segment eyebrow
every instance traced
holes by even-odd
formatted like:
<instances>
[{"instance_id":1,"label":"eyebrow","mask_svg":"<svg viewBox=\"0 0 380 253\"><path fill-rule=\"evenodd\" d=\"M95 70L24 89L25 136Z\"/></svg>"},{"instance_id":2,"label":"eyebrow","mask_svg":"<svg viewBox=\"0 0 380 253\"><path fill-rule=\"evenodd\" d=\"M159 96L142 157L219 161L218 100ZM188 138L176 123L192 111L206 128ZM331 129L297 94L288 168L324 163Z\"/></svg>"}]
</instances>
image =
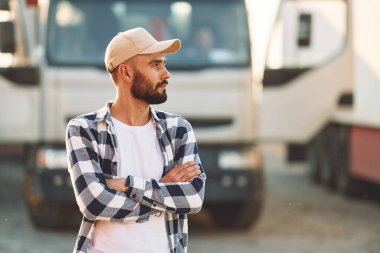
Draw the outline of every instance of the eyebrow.
<instances>
[{"instance_id":1,"label":"eyebrow","mask_svg":"<svg viewBox=\"0 0 380 253\"><path fill-rule=\"evenodd\" d=\"M162 59L155 59L151 60L148 64L159 64L157 63L161 64L161 63L165 65L166 61L166 59L164 58Z\"/></svg>"}]
</instances>

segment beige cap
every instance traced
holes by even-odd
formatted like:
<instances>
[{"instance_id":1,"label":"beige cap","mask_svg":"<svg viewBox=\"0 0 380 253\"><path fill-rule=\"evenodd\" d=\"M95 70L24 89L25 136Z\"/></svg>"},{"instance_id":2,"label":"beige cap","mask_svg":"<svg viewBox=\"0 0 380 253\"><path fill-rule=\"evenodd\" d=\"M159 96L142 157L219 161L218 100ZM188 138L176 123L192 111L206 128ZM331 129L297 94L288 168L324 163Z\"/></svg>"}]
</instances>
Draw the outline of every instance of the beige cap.
<instances>
[{"instance_id":1,"label":"beige cap","mask_svg":"<svg viewBox=\"0 0 380 253\"><path fill-rule=\"evenodd\" d=\"M168 54L178 52L181 46L181 43L179 39L175 39L162 41L157 41L152 35L147 32L144 28L139 27L118 33L109 43L106 49L105 56L105 64L108 71L111 72L120 64L136 55L141 54L147 54L156 53L160 52L164 54Z\"/></svg>"}]
</instances>

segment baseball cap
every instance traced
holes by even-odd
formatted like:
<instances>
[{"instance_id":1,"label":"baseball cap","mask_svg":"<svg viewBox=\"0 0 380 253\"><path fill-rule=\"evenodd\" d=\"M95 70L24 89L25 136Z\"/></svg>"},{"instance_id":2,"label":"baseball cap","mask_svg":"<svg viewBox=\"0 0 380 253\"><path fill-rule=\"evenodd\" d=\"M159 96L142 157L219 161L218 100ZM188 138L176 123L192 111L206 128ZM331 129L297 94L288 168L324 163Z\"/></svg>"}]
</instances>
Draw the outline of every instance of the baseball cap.
<instances>
[{"instance_id":1,"label":"baseball cap","mask_svg":"<svg viewBox=\"0 0 380 253\"><path fill-rule=\"evenodd\" d=\"M105 56L105 64L108 71L111 72L118 66L125 61L131 58L136 55L143 54L147 54L156 53L160 52L164 54L168 54L178 52L181 46L181 41L178 39L174 39L162 41L158 41L148 32L143 28L139 27L118 33L109 43L106 49Z\"/></svg>"}]
</instances>

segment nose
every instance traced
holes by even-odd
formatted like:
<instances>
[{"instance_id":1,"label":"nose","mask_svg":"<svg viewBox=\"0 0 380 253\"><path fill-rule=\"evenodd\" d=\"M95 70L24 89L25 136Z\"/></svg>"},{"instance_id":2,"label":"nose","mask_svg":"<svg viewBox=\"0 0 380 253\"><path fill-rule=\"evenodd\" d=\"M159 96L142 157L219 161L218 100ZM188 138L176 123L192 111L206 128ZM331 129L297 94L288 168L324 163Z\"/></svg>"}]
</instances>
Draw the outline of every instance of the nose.
<instances>
[{"instance_id":1,"label":"nose","mask_svg":"<svg viewBox=\"0 0 380 253\"><path fill-rule=\"evenodd\" d=\"M169 72L165 66L163 66L164 74L163 72L162 79L164 80L169 79L171 76Z\"/></svg>"}]
</instances>

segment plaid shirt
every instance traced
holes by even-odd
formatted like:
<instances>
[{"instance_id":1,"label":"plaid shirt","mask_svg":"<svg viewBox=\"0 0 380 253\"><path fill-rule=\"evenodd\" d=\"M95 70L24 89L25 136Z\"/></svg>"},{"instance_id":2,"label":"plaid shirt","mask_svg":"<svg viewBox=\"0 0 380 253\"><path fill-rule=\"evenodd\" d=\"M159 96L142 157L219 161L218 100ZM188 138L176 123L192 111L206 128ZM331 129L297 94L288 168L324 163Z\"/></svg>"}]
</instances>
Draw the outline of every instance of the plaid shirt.
<instances>
[{"instance_id":1,"label":"plaid shirt","mask_svg":"<svg viewBox=\"0 0 380 253\"><path fill-rule=\"evenodd\" d=\"M190 123L179 116L151 109L151 115L154 121L164 161L163 175L175 166L192 160L201 167L202 174L190 182L176 183L160 183L153 179L145 179L129 175L126 180L127 192L117 192L107 187L105 179L117 178L118 149L115 131L111 119L109 102L106 106L95 112L77 117L69 122L66 135L66 146L68 157L69 170L77 203L84 216L74 250L74 252L88 252L92 235L97 220L118 221L128 223L143 222L148 221L150 217L165 213L167 235L169 241L170 253L178 253L187 252L188 238L187 214L199 212L203 202L206 176L200 161L196 140Z\"/></svg>"}]
</instances>

